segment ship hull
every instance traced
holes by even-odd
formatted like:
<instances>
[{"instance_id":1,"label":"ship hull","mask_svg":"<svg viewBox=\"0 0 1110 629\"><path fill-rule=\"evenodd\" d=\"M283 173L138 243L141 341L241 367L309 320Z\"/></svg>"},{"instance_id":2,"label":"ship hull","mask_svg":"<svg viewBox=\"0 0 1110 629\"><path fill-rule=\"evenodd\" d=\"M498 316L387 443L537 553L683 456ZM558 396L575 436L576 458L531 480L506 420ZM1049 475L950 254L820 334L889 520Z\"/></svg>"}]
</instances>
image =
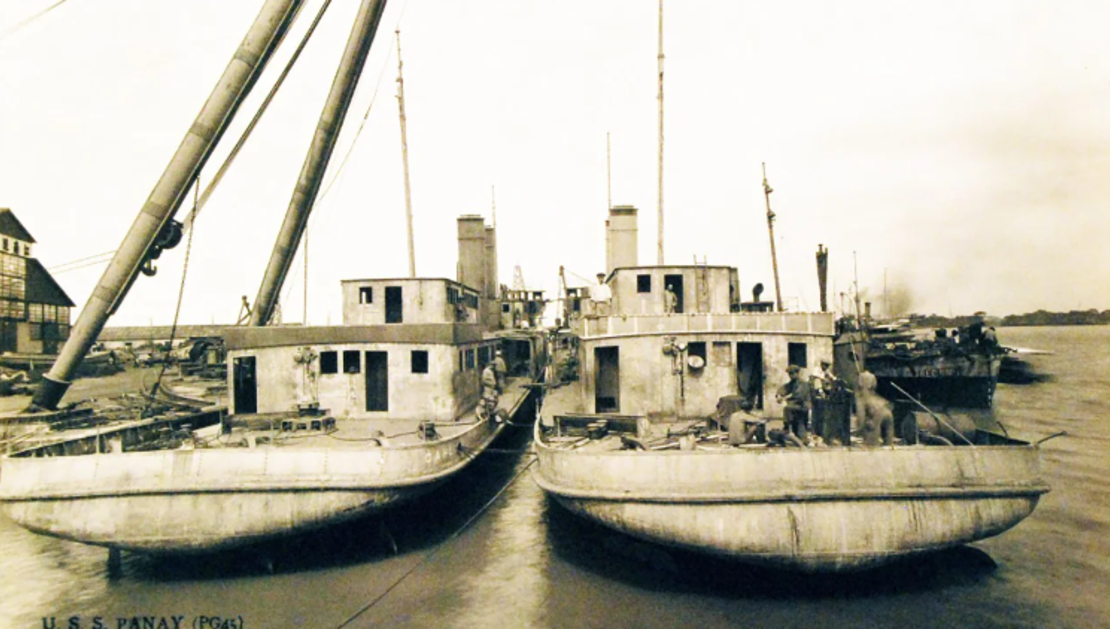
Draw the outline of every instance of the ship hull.
<instances>
[{"instance_id":1,"label":"ship hull","mask_svg":"<svg viewBox=\"0 0 1110 629\"><path fill-rule=\"evenodd\" d=\"M51 457L7 457L0 483L0 497L11 520L36 533L112 548L155 553L192 553L224 549L346 521L425 494L469 464L503 429L505 425L482 421L455 436L418 445L390 447L326 448L269 447L179 450Z\"/></svg>"},{"instance_id":2,"label":"ship hull","mask_svg":"<svg viewBox=\"0 0 1110 629\"><path fill-rule=\"evenodd\" d=\"M731 558L749 563L808 572L845 572L870 568L916 554L960 545L1003 533L1029 515L1048 488L1039 477L1038 451L1033 446L926 447L797 449L773 448L680 452L611 451L595 453L546 447L538 434L539 463L536 479L541 487L570 511L614 529L645 540Z\"/></svg>"}]
</instances>

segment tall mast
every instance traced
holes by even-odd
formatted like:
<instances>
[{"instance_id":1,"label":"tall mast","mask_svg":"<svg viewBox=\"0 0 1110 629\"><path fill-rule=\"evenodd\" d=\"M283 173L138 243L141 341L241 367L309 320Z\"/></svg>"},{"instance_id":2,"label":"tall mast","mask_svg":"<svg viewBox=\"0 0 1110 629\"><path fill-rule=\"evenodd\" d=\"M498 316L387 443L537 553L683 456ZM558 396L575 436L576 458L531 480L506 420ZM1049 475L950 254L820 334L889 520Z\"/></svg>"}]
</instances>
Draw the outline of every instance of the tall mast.
<instances>
[{"instance_id":1,"label":"tall mast","mask_svg":"<svg viewBox=\"0 0 1110 629\"><path fill-rule=\"evenodd\" d=\"M292 261L292 255L299 244L325 173L341 127L352 98L387 0L362 0L361 4L318 123L307 155L297 182L255 302L250 322L251 326L262 326L268 324L277 304L277 298Z\"/></svg>"},{"instance_id":2,"label":"tall mast","mask_svg":"<svg viewBox=\"0 0 1110 629\"><path fill-rule=\"evenodd\" d=\"M664 233L663 194L664 184L663 180L664 130L664 103L663 80L664 71L663 36L663 0L659 0L658 61L658 100L659 108L658 163L658 263L661 267L664 263Z\"/></svg>"},{"instance_id":3,"label":"tall mast","mask_svg":"<svg viewBox=\"0 0 1110 629\"><path fill-rule=\"evenodd\" d=\"M108 320L123 300L144 264L160 248L158 243L173 243L172 232L180 236L180 227L173 218L220 138L301 8L304 0L267 0L143 206L139 214L86 303L56 361L36 391L32 404L38 408L54 409L69 387L71 379Z\"/></svg>"},{"instance_id":4,"label":"tall mast","mask_svg":"<svg viewBox=\"0 0 1110 629\"><path fill-rule=\"evenodd\" d=\"M612 209L611 190L611 162L610 139L610 134L608 131L606 135L607 141L607 197L608 209Z\"/></svg>"},{"instance_id":5,"label":"tall mast","mask_svg":"<svg viewBox=\"0 0 1110 629\"><path fill-rule=\"evenodd\" d=\"M770 194L774 191L769 185L767 180L765 163L763 163L763 186L765 194L771 253L776 294L776 308L778 312L783 310L777 263L775 248L775 241L773 231L773 223L775 216L771 208L770 199Z\"/></svg>"},{"instance_id":6,"label":"tall mast","mask_svg":"<svg viewBox=\"0 0 1110 629\"><path fill-rule=\"evenodd\" d=\"M399 29L395 31L397 41L398 59L398 76L397 80L398 88L398 98L400 117L401 140L404 168L404 176L409 264L409 277L416 277L414 245L413 222L407 146L407 127L404 100L401 50L400 33Z\"/></svg>"}]
</instances>

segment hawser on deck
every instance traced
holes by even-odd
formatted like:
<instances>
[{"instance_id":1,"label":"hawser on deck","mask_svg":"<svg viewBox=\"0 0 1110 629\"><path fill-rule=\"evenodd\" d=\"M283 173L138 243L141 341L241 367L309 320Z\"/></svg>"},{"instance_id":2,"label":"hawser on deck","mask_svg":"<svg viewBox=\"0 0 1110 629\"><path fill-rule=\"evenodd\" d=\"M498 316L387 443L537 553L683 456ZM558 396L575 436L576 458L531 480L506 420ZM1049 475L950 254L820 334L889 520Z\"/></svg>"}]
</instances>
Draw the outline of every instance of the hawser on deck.
<instances>
[{"instance_id":1,"label":"hawser on deck","mask_svg":"<svg viewBox=\"0 0 1110 629\"><path fill-rule=\"evenodd\" d=\"M12 520L32 531L110 548L115 559L119 549L182 554L231 547L350 519L423 494L471 463L506 428L506 419L525 407L544 360L544 335L536 329L504 330L496 261L496 232L479 216L460 217L458 281L416 277L410 248L410 278L343 281L343 326L269 327L274 310L385 4L383 0L363 0L277 241L247 327L226 331L228 414L218 407L175 418L162 417L16 453L4 459L0 498ZM209 153L302 4L299 0L268 0L80 315L72 334L33 399L37 409L55 409L87 351L140 272L152 274L151 260L180 240L183 225L172 219ZM480 404L482 366L499 364L494 352L503 347L505 355L504 391L493 410ZM504 304L510 310L522 300L515 297Z\"/></svg>"},{"instance_id":2,"label":"hawser on deck","mask_svg":"<svg viewBox=\"0 0 1110 629\"><path fill-rule=\"evenodd\" d=\"M534 432L538 463L535 478L540 487L572 512L642 539L759 564L811 572L860 570L922 552L959 545L1001 533L1028 516L1048 487L1040 477L1038 448L1027 443L985 431L964 432L971 445L913 445L899 439L891 446L866 446L853 434L840 445L808 444L788 438L779 430L783 408L775 393L786 381L789 364L807 370L833 355L833 313L778 312L766 307L767 302L740 303L736 268L696 266L636 266L635 228L629 240L610 234L610 271L601 290L589 287L596 299L581 298L567 318L573 334L563 335L555 352L573 355L577 370L555 368L563 379L550 385ZM847 404L826 419L848 433ZM633 213L609 218L612 225L635 217ZM665 295L667 285L675 289L675 298Z\"/></svg>"}]
</instances>

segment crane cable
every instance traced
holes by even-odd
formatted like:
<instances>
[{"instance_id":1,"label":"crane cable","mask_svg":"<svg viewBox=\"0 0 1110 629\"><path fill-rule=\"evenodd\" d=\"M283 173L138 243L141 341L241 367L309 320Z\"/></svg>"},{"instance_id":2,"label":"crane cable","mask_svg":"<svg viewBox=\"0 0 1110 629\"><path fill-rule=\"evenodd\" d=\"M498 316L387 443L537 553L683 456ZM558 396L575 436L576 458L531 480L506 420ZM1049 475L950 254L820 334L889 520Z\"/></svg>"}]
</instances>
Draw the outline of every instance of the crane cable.
<instances>
[{"instance_id":1,"label":"crane cable","mask_svg":"<svg viewBox=\"0 0 1110 629\"><path fill-rule=\"evenodd\" d=\"M205 205L227 171L254 130L256 126L288 76L330 5L332 0L324 0L313 21L309 26L304 35L269 92L212 179L201 195L197 204L190 216L185 222L184 229L190 231L195 217Z\"/></svg>"},{"instance_id":2,"label":"crane cable","mask_svg":"<svg viewBox=\"0 0 1110 629\"><path fill-rule=\"evenodd\" d=\"M0 41L2 41L35 21L66 2L66 0L58 0L57 2L9 27L0 32Z\"/></svg>"},{"instance_id":3,"label":"crane cable","mask_svg":"<svg viewBox=\"0 0 1110 629\"><path fill-rule=\"evenodd\" d=\"M163 378L169 365L178 325L180 310L182 303L193 236L193 232L191 229L188 234L184 256L183 267L177 302L169 340L166 359L162 361L162 366L157 380L151 389L148 402L148 406L153 403L162 383ZM194 181L194 205L190 213L190 218L195 217L198 207L200 183L199 173Z\"/></svg>"}]
</instances>

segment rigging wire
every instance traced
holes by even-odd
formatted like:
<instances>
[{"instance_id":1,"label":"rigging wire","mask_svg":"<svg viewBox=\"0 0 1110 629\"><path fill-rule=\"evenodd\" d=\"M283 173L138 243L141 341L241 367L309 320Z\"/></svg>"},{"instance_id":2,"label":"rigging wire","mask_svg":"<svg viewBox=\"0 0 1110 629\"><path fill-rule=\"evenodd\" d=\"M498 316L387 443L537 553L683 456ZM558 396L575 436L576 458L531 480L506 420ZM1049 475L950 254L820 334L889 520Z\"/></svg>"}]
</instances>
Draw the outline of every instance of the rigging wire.
<instances>
[{"instance_id":1,"label":"rigging wire","mask_svg":"<svg viewBox=\"0 0 1110 629\"><path fill-rule=\"evenodd\" d=\"M182 274L179 289L179 293L168 345L168 352L172 352L178 324L181 305L182 305L192 241L193 233L191 229L188 235L184 257ZM161 370L158 378L151 390L149 402L153 403L158 392L170 361L168 359L163 361ZM200 178L199 173L194 180L194 205L190 213L191 217L195 215L199 198Z\"/></svg>"},{"instance_id":2,"label":"rigging wire","mask_svg":"<svg viewBox=\"0 0 1110 629\"><path fill-rule=\"evenodd\" d=\"M345 153L331 177L317 197L313 211L306 226L306 230L310 228L319 229L318 219L322 214L323 202L334 185L340 178L355 148L375 103L385 71L390 67L389 62L392 58L392 41L389 47L390 52L383 61L382 66L376 81L374 91L352 140ZM291 281L284 288L284 294L280 301L287 301L296 285L296 281ZM395 26L394 32L398 29L408 3L404 2Z\"/></svg>"},{"instance_id":3,"label":"rigging wire","mask_svg":"<svg viewBox=\"0 0 1110 629\"><path fill-rule=\"evenodd\" d=\"M98 258L114 255L115 251L114 249L109 251L103 252L93 255L48 267L47 271L56 272L66 267Z\"/></svg>"},{"instance_id":4,"label":"rigging wire","mask_svg":"<svg viewBox=\"0 0 1110 629\"><path fill-rule=\"evenodd\" d=\"M49 6L11 26L6 28L0 32L0 41L2 41L45 15L66 2L68 0L59 0Z\"/></svg>"},{"instance_id":5,"label":"rigging wire","mask_svg":"<svg viewBox=\"0 0 1110 629\"><path fill-rule=\"evenodd\" d=\"M440 545L424 556L380 594L365 605L337 626L337 629L341 629L348 626L356 619L382 600L387 596L418 569L430 560L450 542L459 536L479 517L485 513L500 497L506 491L539 459L534 458L523 467L487 502L458 529Z\"/></svg>"},{"instance_id":6,"label":"rigging wire","mask_svg":"<svg viewBox=\"0 0 1110 629\"><path fill-rule=\"evenodd\" d=\"M200 197L199 203L185 223L184 230L190 230L195 217L205 205L236 158L286 79L331 4L332 0L324 0L313 21L308 28L267 95L227 156ZM288 32L282 34L282 40Z\"/></svg>"}]
</instances>

